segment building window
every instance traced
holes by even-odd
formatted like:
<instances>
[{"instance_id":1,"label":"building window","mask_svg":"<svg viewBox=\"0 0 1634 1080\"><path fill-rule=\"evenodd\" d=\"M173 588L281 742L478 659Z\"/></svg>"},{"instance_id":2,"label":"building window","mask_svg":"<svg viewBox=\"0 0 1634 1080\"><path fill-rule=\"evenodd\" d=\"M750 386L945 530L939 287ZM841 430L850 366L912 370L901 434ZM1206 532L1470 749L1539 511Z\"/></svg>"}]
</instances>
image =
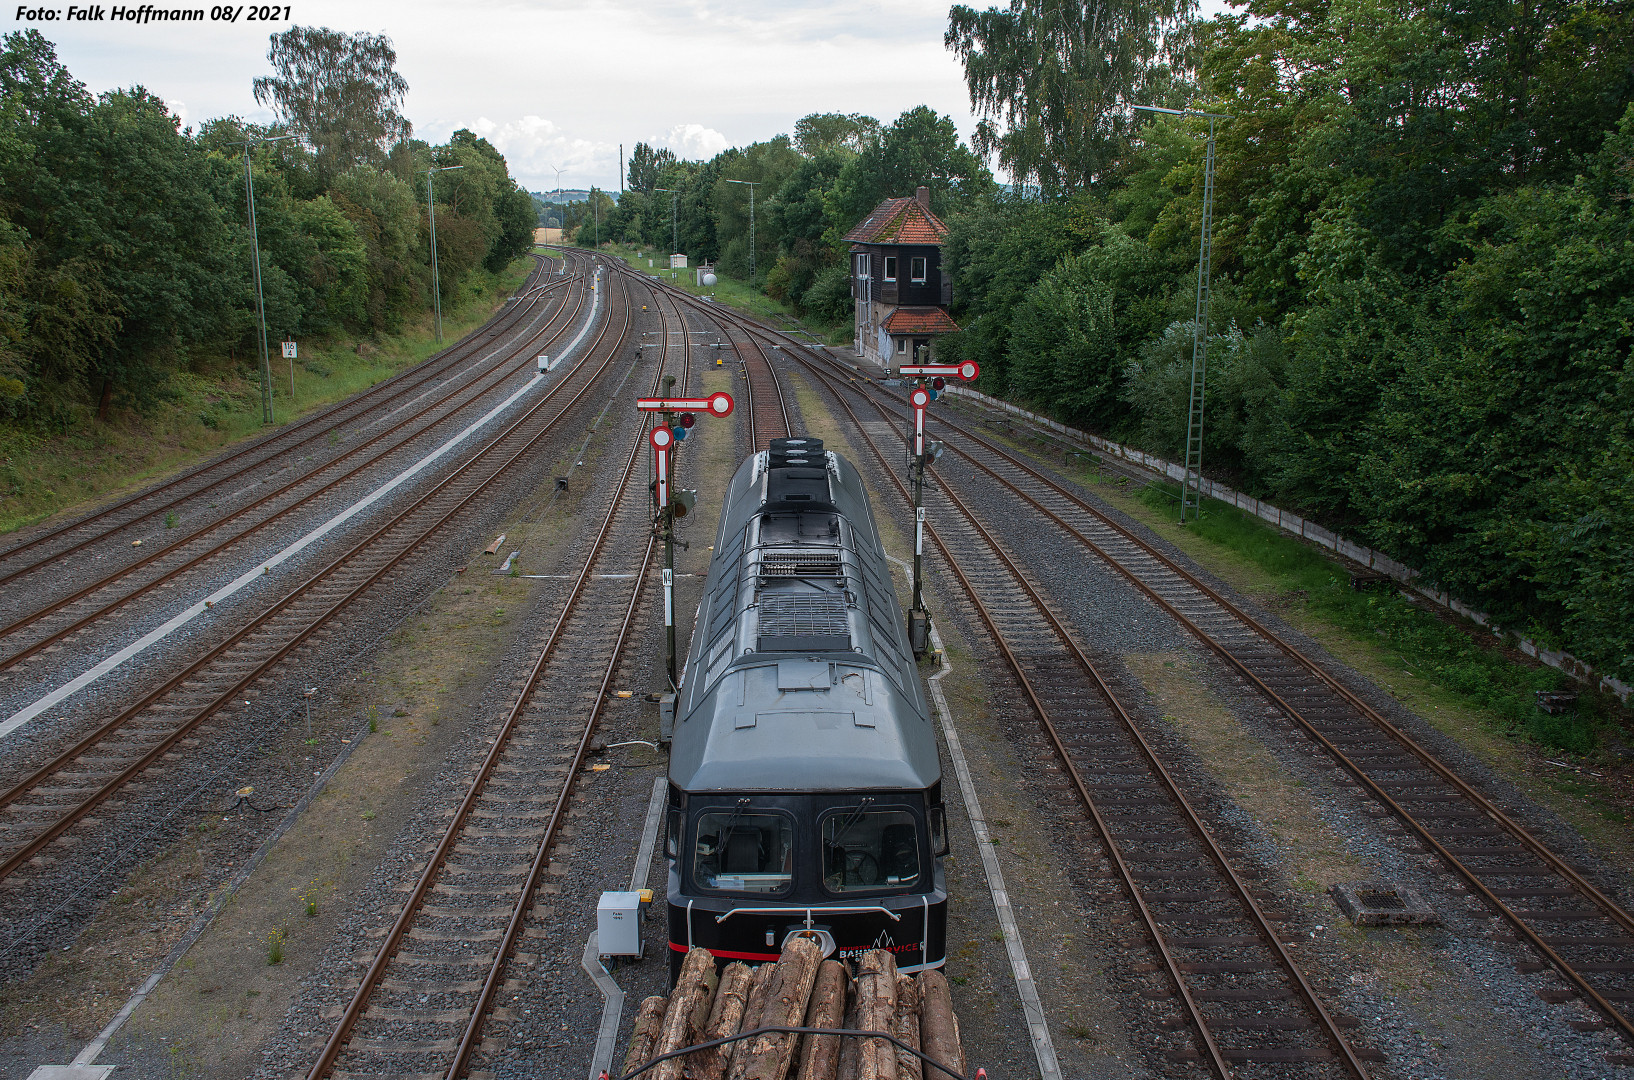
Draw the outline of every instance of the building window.
<instances>
[{"instance_id":1,"label":"building window","mask_svg":"<svg viewBox=\"0 0 1634 1080\"><path fill-rule=\"evenodd\" d=\"M908 341L904 338L900 338L896 340L896 352L900 355L905 355L908 350Z\"/></svg>"},{"instance_id":2,"label":"building window","mask_svg":"<svg viewBox=\"0 0 1634 1080\"><path fill-rule=\"evenodd\" d=\"M924 283L926 280L926 273L927 259L923 257L914 257L911 261L911 281L918 283Z\"/></svg>"},{"instance_id":3,"label":"building window","mask_svg":"<svg viewBox=\"0 0 1634 1080\"><path fill-rule=\"evenodd\" d=\"M870 277L870 256L867 254L861 254L857 256L857 275L859 279L866 280Z\"/></svg>"},{"instance_id":4,"label":"building window","mask_svg":"<svg viewBox=\"0 0 1634 1080\"><path fill-rule=\"evenodd\" d=\"M884 280L888 282L895 282L897 279L897 257L884 257Z\"/></svg>"}]
</instances>

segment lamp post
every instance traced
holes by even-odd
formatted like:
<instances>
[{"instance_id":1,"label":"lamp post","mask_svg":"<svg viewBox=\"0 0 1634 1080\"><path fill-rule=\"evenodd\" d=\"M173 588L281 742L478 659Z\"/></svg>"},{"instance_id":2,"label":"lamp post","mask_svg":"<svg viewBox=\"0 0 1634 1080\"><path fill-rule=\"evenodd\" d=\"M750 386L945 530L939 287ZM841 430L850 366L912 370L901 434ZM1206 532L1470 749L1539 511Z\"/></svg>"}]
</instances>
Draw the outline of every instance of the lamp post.
<instances>
[{"instance_id":1,"label":"lamp post","mask_svg":"<svg viewBox=\"0 0 1634 1080\"><path fill-rule=\"evenodd\" d=\"M246 177L248 222L252 232L252 245L254 280L256 286L259 327L259 352L263 409L263 424L273 424L272 390L263 285L261 269L250 153L253 146L296 138L295 134L269 138L243 138Z\"/></svg>"},{"instance_id":2,"label":"lamp post","mask_svg":"<svg viewBox=\"0 0 1634 1080\"><path fill-rule=\"evenodd\" d=\"M756 273L755 236L755 188L761 182L753 182L727 179L727 183L743 184L750 187L750 219L749 242L749 256L751 275L751 285L755 281Z\"/></svg>"},{"instance_id":3,"label":"lamp post","mask_svg":"<svg viewBox=\"0 0 1634 1080\"><path fill-rule=\"evenodd\" d=\"M1200 239L1194 324L1194 344L1190 379L1184 473L1181 491L1180 522L1185 523L1189 505L1194 520L1200 515L1202 451L1211 264L1211 232L1216 120L1230 120L1232 116L1189 110L1136 105L1134 109L1171 115L1204 117L1208 122L1208 134L1205 151L1203 208L1200 226Z\"/></svg>"},{"instance_id":4,"label":"lamp post","mask_svg":"<svg viewBox=\"0 0 1634 1080\"><path fill-rule=\"evenodd\" d=\"M438 168L434 167L427 170L428 176L428 203L431 258L433 273L433 285L437 340L440 345L443 341L440 301L440 286L436 240L433 177L436 172L464 169L464 165Z\"/></svg>"},{"instance_id":5,"label":"lamp post","mask_svg":"<svg viewBox=\"0 0 1634 1080\"><path fill-rule=\"evenodd\" d=\"M672 253L678 250L678 233L676 213L679 192L674 189L666 189L654 188L654 192L663 192L672 194Z\"/></svg>"}]
</instances>

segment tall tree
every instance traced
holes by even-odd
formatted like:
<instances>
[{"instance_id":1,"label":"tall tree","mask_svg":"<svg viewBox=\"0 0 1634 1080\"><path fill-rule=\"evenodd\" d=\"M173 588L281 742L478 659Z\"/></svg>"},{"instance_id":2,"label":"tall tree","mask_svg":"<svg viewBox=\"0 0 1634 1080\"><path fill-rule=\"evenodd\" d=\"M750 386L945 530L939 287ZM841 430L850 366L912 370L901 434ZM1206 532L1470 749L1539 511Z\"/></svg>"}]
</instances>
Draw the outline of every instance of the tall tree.
<instances>
[{"instance_id":1,"label":"tall tree","mask_svg":"<svg viewBox=\"0 0 1634 1080\"><path fill-rule=\"evenodd\" d=\"M1174 78L1169 66L1196 0L1116 0L1087 4L1072 0L1012 0L1008 9L953 6L944 40L963 62L972 106L983 116L974 141L982 155L997 153L1000 164L1019 180L1035 179L1050 191L1068 190L1104 176L1115 165L1131 131L1131 105L1165 96Z\"/></svg>"},{"instance_id":2,"label":"tall tree","mask_svg":"<svg viewBox=\"0 0 1634 1080\"><path fill-rule=\"evenodd\" d=\"M962 142L951 119L922 104L901 114L879 138L845 166L833 188L831 218L843 234L884 198L912 195L919 184L929 186L933 211L943 216L991 188L992 178L978 156Z\"/></svg>"},{"instance_id":3,"label":"tall tree","mask_svg":"<svg viewBox=\"0 0 1634 1080\"><path fill-rule=\"evenodd\" d=\"M666 167L677 162L674 153L667 149L656 149L644 142L636 144L629 161L627 182L630 189L649 194L658 186L660 175Z\"/></svg>"},{"instance_id":4,"label":"tall tree","mask_svg":"<svg viewBox=\"0 0 1634 1080\"><path fill-rule=\"evenodd\" d=\"M359 164L381 164L391 147L409 136L412 126L398 111L409 85L395 69L396 53L388 36L297 26L272 37L268 56L277 74L253 80L257 103L275 105L282 121L294 133L304 136L314 151L316 170L321 186L326 188L335 176Z\"/></svg>"},{"instance_id":5,"label":"tall tree","mask_svg":"<svg viewBox=\"0 0 1634 1080\"><path fill-rule=\"evenodd\" d=\"M796 122L794 138L795 147L803 156L814 157L829 151L840 150L859 153L878 139L880 132L879 120L862 114L813 113Z\"/></svg>"}]
</instances>

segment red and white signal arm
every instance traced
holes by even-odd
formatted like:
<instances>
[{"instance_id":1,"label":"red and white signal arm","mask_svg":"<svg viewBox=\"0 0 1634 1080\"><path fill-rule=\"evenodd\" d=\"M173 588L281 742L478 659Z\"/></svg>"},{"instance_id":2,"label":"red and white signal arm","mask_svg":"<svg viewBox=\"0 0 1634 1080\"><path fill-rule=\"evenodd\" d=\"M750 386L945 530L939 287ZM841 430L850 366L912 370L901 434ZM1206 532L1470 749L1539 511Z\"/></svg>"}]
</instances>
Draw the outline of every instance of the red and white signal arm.
<instances>
[{"instance_id":1,"label":"red and white signal arm","mask_svg":"<svg viewBox=\"0 0 1634 1080\"><path fill-rule=\"evenodd\" d=\"M925 410L930 400L930 393L922 387L917 387L910 392L910 400L914 409L914 419L913 452L916 457L922 455L925 450Z\"/></svg>"},{"instance_id":2,"label":"red and white signal arm","mask_svg":"<svg viewBox=\"0 0 1634 1080\"><path fill-rule=\"evenodd\" d=\"M929 376L952 377L967 381L976 379L979 375L979 365L973 361L965 361L955 365L903 365L898 368L899 374L905 376Z\"/></svg>"},{"instance_id":3,"label":"red and white signal arm","mask_svg":"<svg viewBox=\"0 0 1634 1080\"><path fill-rule=\"evenodd\" d=\"M658 507L662 509L669 505L669 456L676 440L673 432L667 424L657 424L649 434L649 440L655 451L656 498Z\"/></svg>"},{"instance_id":4,"label":"red and white signal arm","mask_svg":"<svg viewBox=\"0 0 1634 1080\"><path fill-rule=\"evenodd\" d=\"M718 392L706 398L640 398L637 402L637 409L644 411L689 412L701 412L717 418L724 418L733 412L735 403L730 394L725 392Z\"/></svg>"}]
</instances>

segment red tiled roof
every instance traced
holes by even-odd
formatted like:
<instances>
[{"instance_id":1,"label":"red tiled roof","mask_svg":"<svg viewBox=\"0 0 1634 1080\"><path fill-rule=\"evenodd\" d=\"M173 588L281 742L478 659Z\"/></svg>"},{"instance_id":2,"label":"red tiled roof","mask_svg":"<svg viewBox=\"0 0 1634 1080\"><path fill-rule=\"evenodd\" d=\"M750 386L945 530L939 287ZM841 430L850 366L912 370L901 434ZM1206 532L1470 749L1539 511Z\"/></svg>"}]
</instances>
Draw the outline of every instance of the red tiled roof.
<instances>
[{"instance_id":1,"label":"red tiled roof","mask_svg":"<svg viewBox=\"0 0 1634 1080\"><path fill-rule=\"evenodd\" d=\"M911 197L884 200L861 222L842 238L847 242L873 244L884 243L940 245L947 236L947 227L933 214Z\"/></svg>"},{"instance_id":2,"label":"red tiled roof","mask_svg":"<svg viewBox=\"0 0 1634 1080\"><path fill-rule=\"evenodd\" d=\"M943 309L936 307L910 307L897 309L883 323L884 330L889 334L896 335L919 334L943 334L958 331L958 327Z\"/></svg>"}]
</instances>

